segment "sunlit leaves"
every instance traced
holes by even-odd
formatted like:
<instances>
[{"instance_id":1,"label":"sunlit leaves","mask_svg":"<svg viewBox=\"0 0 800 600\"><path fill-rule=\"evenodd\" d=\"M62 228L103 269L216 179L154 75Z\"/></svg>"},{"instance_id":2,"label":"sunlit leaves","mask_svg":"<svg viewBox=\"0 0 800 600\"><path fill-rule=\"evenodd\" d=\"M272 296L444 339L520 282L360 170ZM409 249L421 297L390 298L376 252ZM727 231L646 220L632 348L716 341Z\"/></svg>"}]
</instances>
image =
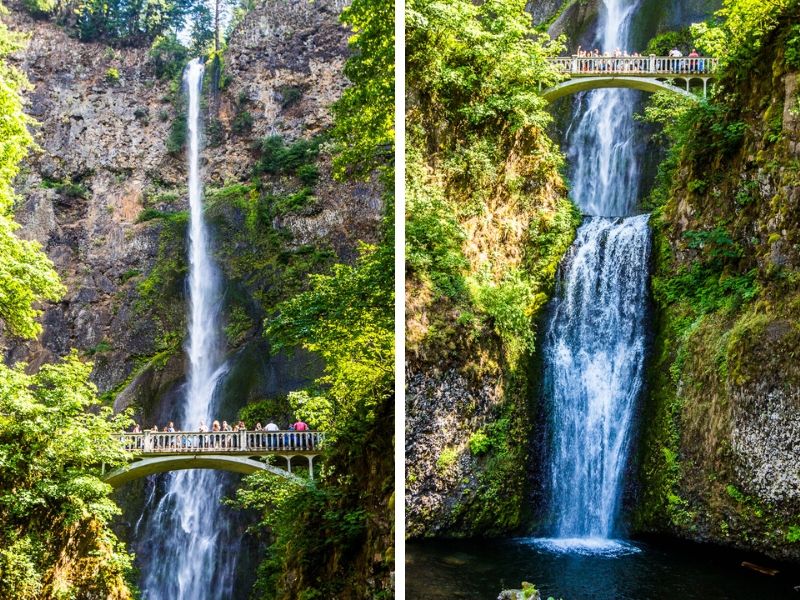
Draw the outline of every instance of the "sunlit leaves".
<instances>
[{"instance_id":1,"label":"sunlit leaves","mask_svg":"<svg viewBox=\"0 0 800 600\"><path fill-rule=\"evenodd\" d=\"M394 161L394 2L390 0L353 0L352 4L342 12L341 21L353 29L350 45L354 53L347 61L344 72L353 85L345 89L341 98L333 107L334 122L331 134L335 144L334 169L337 176L342 177L346 174L363 177L376 168Z\"/></svg>"},{"instance_id":2,"label":"sunlit leaves","mask_svg":"<svg viewBox=\"0 0 800 600\"><path fill-rule=\"evenodd\" d=\"M111 409L97 407L96 388L88 379L92 366L82 362L73 353L58 364L44 365L35 375L26 374L24 364L11 368L0 364L0 525L0 547L18 548L17 553L0 555L0 590L17 580L28 589L36 590L56 561L62 544L68 543L74 527L93 534L88 543L108 550L102 557L95 556L97 571L88 576L123 586L120 576L130 568L130 558L117 548L116 540L108 527L109 520L120 511L109 497L111 489L101 478L101 465L110 469L125 463L129 457L114 436L131 422L127 414L112 416ZM31 538L45 541L45 548L28 555L28 548L32 553Z\"/></svg>"},{"instance_id":3,"label":"sunlit leaves","mask_svg":"<svg viewBox=\"0 0 800 600\"><path fill-rule=\"evenodd\" d=\"M310 277L311 289L281 304L279 317L267 323L267 334L276 349L298 345L321 356L325 362L325 374L317 383L324 385L331 404L328 420L336 427L341 427L343 419L358 411L360 418L368 416L370 409L391 393L391 382L394 376L393 297L393 257L390 249L365 246L355 266L341 264L335 266L331 275L314 275Z\"/></svg>"},{"instance_id":4,"label":"sunlit leaves","mask_svg":"<svg viewBox=\"0 0 800 600\"><path fill-rule=\"evenodd\" d=\"M448 1L410 0L406 10L407 80L412 102L418 94L420 102L441 113L456 131L469 126L499 127L514 130L527 126L543 127L550 119L543 110L546 104L538 93L539 84L547 86L556 82L559 76L546 61L546 57L557 55L564 45L532 30L530 15L524 12L524 0L490 0L480 3L463 0Z\"/></svg>"},{"instance_id":5,"label":"sunlit leaves","mask_svg":"<svg viewBox=\"0 0 800 600\"><path fill-rule=\"evenodd\" d=\"M10 333L27 338L35 337L42 329L36 320L40 312L32 307L39 300L57 300L65 293L52 264L42 251L39 243L19 239L15 233L19 226L12 220L15 201L13 182L19 170L19 164L34 143L28 128L33 122L23 111L22 92L29 86L22 73L8 63L7 56L22 47L24 41L22 37L9 31L4 24L0 22L0 318Z\"/></svg>"}]
</instances>

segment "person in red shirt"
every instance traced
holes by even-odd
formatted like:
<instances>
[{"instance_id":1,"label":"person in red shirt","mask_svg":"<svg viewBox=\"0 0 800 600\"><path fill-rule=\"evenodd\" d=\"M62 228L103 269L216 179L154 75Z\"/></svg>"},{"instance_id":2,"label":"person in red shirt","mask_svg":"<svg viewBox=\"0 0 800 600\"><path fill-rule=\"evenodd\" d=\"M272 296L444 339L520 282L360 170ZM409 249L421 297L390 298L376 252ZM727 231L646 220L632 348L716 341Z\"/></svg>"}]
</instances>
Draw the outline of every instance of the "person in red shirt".
<instances>
[{"instance_id":1,"label":"person in red shirt","mask_svg":"<svg viewBox=\"0 0 800 600\"><path fill-rule=\"evenodd\" d=\"M699 54L697 53L696 49L693 48L691 53L687 56L692 59L690 62L690 68L692 72L698 72L698 60L693 60L699 58Z\"/></svg>"},{"instance_id":2,"label":"person in red shirt","mask_svg":"<svg viewBox=\"0 0 800 600\"><path fill-rule=\"evenodd\" d=\"M304 435L296 435L297 446L303 449L307 449L309 445L308 442L308 437L310 436ZM293 425L294 430L298 432L308 432L309 428L307 424L300 419L298 419Z\"/></svg>"}]
</instances>

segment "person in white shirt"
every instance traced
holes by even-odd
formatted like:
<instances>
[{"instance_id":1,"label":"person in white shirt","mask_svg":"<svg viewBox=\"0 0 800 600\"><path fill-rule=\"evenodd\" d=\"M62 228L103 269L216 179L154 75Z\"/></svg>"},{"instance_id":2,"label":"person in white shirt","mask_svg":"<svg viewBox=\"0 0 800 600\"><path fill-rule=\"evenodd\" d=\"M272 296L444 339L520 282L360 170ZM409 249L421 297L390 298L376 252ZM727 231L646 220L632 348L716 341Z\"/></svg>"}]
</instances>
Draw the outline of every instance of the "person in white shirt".
<instances>
[{"instance_id":1,"label":"person in white shirt","mask_svg":"<svg viewBox=\"0 0 800 600\"><path fill-rule=\"evenodd\" d=\"M272 449L273 446L277 446L279 436L273 436L267 435L267 442L268 448ZM279 431L279 427L271 420L263 429L267 432L275 432Z\"/></svg>"}]
</instances>

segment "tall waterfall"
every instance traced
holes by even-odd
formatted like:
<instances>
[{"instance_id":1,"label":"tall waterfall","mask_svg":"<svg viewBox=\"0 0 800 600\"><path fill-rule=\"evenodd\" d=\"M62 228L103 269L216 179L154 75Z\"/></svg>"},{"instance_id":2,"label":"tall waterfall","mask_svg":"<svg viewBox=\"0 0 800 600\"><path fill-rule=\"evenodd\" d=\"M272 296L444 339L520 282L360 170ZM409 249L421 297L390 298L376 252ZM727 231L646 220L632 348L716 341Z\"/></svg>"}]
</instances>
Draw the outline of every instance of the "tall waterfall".
<instances>
[{"instance_id":1,"label":"tall waterfall","mask_svg":"<svg viewBox=\"0 0 800 600\"><path fill-rule=\"evenodd\" d=\"M226 479L217 472L206 470L186 470L149 478L147 502L143 516L135 527L136 552L142 565L142 592L146 600L194 600L231 598L235 577L234 569L239 547L238 538L231 520L219 516ZM203 217L203 195L200 165L201 135L200 101L204 69L203 63L197 58L188 65L184 74L184 85L189 97L188 114L188 147L190 215L189 236L189 335L185 350L190 362L184 402L180 408L176 407L176 425L183 430L196 430L202 419L208 426L216 413L215 390L226 369L219 344L220 302L219 274L210 256L208 234Z\"/></svg>"},{"instance_id":2,"label":"tall waterfall","mask_svg":"<svg viewBox=\"0 0 800 600\"><path fill-rule=\"evenodd\" d=\"M587 216L578 231L575 242L562 263L543 346L544 364L544 392L551 405L550 500L553 536L568 547L601 546L615 534L636 402L642 387L645 352L645 330L650 239L647 215L633 216L639 197L641 163L634 134L633 112L637 97L633 91L608 89L585 93L576 99L572 122L567 133L567 153L570 161L573 200ZM640 0L604 0L595 43L606 53L627 49L631 19Z\"/></svg>"}]
</instances>

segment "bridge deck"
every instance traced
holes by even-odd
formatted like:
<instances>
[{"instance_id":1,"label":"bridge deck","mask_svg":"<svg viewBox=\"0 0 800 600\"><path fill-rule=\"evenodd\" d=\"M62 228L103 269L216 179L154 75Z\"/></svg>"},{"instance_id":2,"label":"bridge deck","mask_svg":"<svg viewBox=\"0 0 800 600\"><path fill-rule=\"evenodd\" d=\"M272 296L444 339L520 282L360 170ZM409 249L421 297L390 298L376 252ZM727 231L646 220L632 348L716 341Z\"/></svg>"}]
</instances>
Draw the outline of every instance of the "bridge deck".
<instances>
[{"instance_id":1,"label":"bridge deck","mask_svg":"<svg viewBox=\"0 0 800 600\"><path fill-rule=\"evenodd\" d=\"M324 433L315 431L311 432L283 431L272 432L260 431L214 432L146 432L140 433L121 433L120 438L126 450L133 452L137 456L164 456L210 454L242 455L249 456L277 454L308 455L319 454L321 446L324 441Z\"/></svg>"},{"instance_id":2,"label":"bridge deck","mask_svg":"<svg viewBox=\"0 0 800 600\"><path fill-rule=\"evenodd\" d=\"M606 77L614 75L620 75L636 77L679 78L693 77L704 78L713 77L718 65L718 59L709 57L660 57L651 54L650 56L630 57L601 56L595 57L561 57L549 59L550 63L555 65L561 72L572 77Z\"/></svg>"}]
</instances>

